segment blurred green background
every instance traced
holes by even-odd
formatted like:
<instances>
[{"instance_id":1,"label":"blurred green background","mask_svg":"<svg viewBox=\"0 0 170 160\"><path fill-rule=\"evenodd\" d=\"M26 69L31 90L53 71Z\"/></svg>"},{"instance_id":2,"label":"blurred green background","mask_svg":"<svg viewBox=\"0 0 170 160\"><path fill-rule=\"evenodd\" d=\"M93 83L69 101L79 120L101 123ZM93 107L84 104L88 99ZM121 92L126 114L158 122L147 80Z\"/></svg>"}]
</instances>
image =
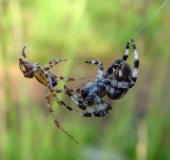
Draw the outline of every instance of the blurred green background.
<instances>
[{"instance_id":1,"label":"blurred green background","mask_svg":"<svg viewBox=\"0 0 170 160\"><path fill-rule=\"evenodd\" d=\"M97 66L85 64L83 61L93 59L101 59L106 70L116 59L121 58L125 50L124 46L154 14L164 2L163 0L141 0L137 1L133 0L123 0L117 1L109 0L105 1L89 0L28 0L0 0L0 159L27 160L44 160L48 159L53 160L141 160L154 160L159 159L166 160L170 160L170 113L169 100L170 92L169 88L170 72L170 25L169 16L170 4L168 0L166 4L162 9L135 38L135 42L138 50L140 59L139 76L136 84L123 99L116 101L104 98L109 103L113 105L114 109L109 114L102 118L93 117L89 118L80 117L53 102L52 106L59 121L62 127L81 143L77 145L62 132L56 128L51 117L48 113L44 96L44 87L34 79L26 79L18 68L18 59L24 45L27 46L26 53L30 62L39 62L43 65L50 60L59 57L68 59L68 62L62 62L55 67L52 71L58 75L73 77L85 77L90 76L90 80L94 81L97 71ZM63 88L63 83L72 88L82 85L83 81L65 83L60 81L58 88ZM74 108L78 108L69 99L66 95L59 94L59 98ZM133 51L131 50L128 61L133 67Z\"/></svg>"}]
</instances>

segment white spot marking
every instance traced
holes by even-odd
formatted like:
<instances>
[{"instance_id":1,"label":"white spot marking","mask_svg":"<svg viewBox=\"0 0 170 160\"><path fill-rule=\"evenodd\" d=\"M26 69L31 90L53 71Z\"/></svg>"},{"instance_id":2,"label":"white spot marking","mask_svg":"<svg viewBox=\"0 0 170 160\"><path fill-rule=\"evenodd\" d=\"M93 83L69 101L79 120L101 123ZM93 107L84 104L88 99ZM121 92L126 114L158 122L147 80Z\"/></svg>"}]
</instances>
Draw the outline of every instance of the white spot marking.
<instances>
[{"instance_id":1,"label":"white spot marking","mask_svg":"<svg viewBox=\"0 0 170 160\"><path fill-rule=\"evenodd\" d=\"M137 50L134 50L134 55L135 59L139 59L138 53Z\"/></svg>"},{"instance_id":2,"label":"white spot marking","mask_svg":"<svg viewBox=\"0 0 170 160\"><path fill-rule=\"evenodd\" d=\"M138 73L138 69L135 68L133 71L133 77L137 77Z\"/></svg>"}]
</instances>

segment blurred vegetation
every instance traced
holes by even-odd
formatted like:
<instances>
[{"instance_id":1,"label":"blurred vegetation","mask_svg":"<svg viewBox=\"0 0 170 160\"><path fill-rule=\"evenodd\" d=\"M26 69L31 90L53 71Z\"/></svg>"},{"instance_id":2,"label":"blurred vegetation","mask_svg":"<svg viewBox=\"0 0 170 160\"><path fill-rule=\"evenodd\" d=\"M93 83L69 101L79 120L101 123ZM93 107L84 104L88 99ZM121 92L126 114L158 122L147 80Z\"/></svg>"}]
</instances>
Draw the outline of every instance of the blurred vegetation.
<instances>
[{"instance_id":1,"label":"blurred vegetation","mask_svg":"<svg viewBox=\"0 0 170 160\"><path fill-rule=\"evenodd\" d=\"M77 77L83 77L90 76L91 81L94 81L96 75L97 67L92 65L85 64L83 61L93 59L101 59L106 69L113 63L115 59L121 58L125 50L122 46L126 44L152 16L159 9L164 0L139 1L129 0L112 1L114 0L101 1L93 0L89 1L85 0L42 0L0 0L0 113L0 159L33 160L31 159L72 160L114 160L153 160L157 159L170 160L170 115L169 98L170 92L169 88L170 72L170 52L169 48L170 44L169 15L170 5L168 1L164 7L154 18L135 38L136 43L140 58L140 65L139 76L136 84L123 99L116 101L112 101L106 98L106 101L114 106L114 110L103 118L88 118L80 117L65 109L60 107L54 102L52 106L62 127L81 143L77 145L58 129L56 129L51 117L48 113L44 97L44 87L34 79L28 79L24 78L18 67L18 59L22 48L25 44L27 47L26 51L28 58L31 62L39 62L43 65L49 60L60 57L68 59L68 62L62 62L52 69L58 75ZM66 96L61 94L59 97L72 107L77 108ZM83 83L78 81L75 83L67 83L68 86L73 88ZM128 61L133 67L133 52L131 51ZM63 82L59 83L58 88L63 88Z\"/></svg>"}]
</instances>

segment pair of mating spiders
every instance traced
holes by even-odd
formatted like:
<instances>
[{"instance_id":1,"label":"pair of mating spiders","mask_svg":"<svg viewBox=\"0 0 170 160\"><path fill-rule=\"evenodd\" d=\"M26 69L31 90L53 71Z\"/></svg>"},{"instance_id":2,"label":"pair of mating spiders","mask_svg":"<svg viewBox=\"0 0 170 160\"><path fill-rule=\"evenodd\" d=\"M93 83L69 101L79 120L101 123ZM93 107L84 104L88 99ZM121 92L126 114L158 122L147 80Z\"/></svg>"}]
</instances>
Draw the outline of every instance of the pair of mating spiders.
<instances>
[{"instance_id":1,"label":"pair of mating spiders","mask_svg":"<svg viewBox=\"0 0 170 160\"><path fill-rule=\"evenodd\" d=\"M62 106L75 113L81 116L88 117L94 116L101 117L105 116L112 108L112 106L101 99L106 95L111 99L115 99L114 100L122 98L128 91L129 89L133 87L136 81L138 73L139 62L139 58L135 43L132 38L132 45L134 52L134 57L135 59L133 72L129 65L126 61L128 57L129 53L129 42L127 42L126 49L124 54L122 58L117 60L107 69L106 73L103 73L103 66L102 62L97 60L93 60L85 61L85 63L93 64L98 65L98 72L94 83L90 81L82 90L81 88L84 84L77 88L73 89L68 88L64 85L64 89L57 89L55 88L60 80L71 81L80 80L86 78L72 78L60 76L57 76L49 70L61 61L68 61L65 59L58 58L50 61L41 67L38 62L33 64L28 61L25 52L26 47L23 48L19 60L19 65L21 70L25 77L30 78L35 77L39 82L45 86L45 97L49 113L51 114L54 121L55 125L77 143L78 143L72 136L61 127L54 114L54 112L50 104L51 102L50 96L52 95L57 103ZM63 102L57 99L57 93L63 93L67 94L70 98L80 109L84 110L84 112L80 112L72 108Z\"/></svg>"}]
</instances>

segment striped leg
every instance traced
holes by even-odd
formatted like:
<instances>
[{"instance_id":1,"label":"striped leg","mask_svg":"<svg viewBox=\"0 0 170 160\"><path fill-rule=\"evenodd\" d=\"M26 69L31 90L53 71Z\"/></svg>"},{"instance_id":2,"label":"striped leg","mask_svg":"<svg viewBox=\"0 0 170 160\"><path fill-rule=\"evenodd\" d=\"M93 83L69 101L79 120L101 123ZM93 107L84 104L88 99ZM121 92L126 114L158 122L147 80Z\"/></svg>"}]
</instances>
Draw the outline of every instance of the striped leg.
<instances>
[{"instance_id":1,"label":"striped leg","mask_svg":"<svg viewBox=\"0 0 170 160\"><path fill-rule=\"evenodd\" d=\"M85 113L83 113L83 116L86 117L90 117L94 116L99 117L104 117L111 109L112 111L112 106L109 105L109 104L102 100L97 96L94 100L95 100L95 104L98 110L93 109L89 107L87 108Z\"/></svg>"},{"instance_id":2,"label":"striped leg","mask_svg":"<svg viewBox=\"0 0 170 160\"><path fill-rule=\"evenodd\" d=\"M129 42L127 42L126 47L125 53L124 54L122 58L122 60L126 61L128 57L129 53Z\"/></svg>"},{"instance_id":3,"label":"striped leg","mask_svg":"<svg viewBox=\"0 0 170 160\"><path fill-rule=\"evenodd\" d=\"M73 89L68 88L66 89L56 89L52 86L55 86L57 83L57 81L55 85L52 83L51 77L54 78L58 78L55 76L52 77L50 74L45 74L47 81L47 87L51 92L60 93L64 93L73 92L78 90L87 83L84 83L78 87Z\"/></svg>"},{"instance_id":4,"label":"striped leg","mask_svg":"<svg viewBox=\"0 0 170 160\"><path fill-rule=\"evenodd\" d=\"M83 102L84 101L78 100L70 93L68 93L69 96L72 101L81 109L85 110L85 112L84 113L80 112L76 113L77 114L81 116L88 117L96 116L98 117L102 117L106 115L109 111L110 110L112 109L112 106L111 106L107 103L102 100L97 96L96 95L95 102L96 107L98 110L93 109L89 106L84 105ZM69 106L64 103L63 101L60 102L67 108L75 113L75 111Z\"/></svg>"},{"instance_id":5,"label":"striped leg","mask_svg":"<svg viewBox=\"0 0 170 160\"><path fill-rule=\"evenodd\" d=\"M106 74L108 77L112 77L113 72L113 68L115 68L116 69L118 65L120 65L122 62L127 60L129 53L129 42L127 42L126 47L125 53L124 54L121 61L120 59L119 61L119 59L114 62L111 67L109 67L106 73ZM120 80L118 81L121 81L122 73L121 69L120 71L119 69L119 76Z\"/></svg>"},{"instance_id":6,"label":"striped leg","mask_svg":"<svg viewBox=\"0 0 170 160\"><path fill-rule=\"evenodd\" d=\"M54 91L49 90L47 86L46 89L47 90L46 93L48 93L48 96L46 96L46 101L48 98L50 102L50 96L49 98L50 93L49 93L50 91L52 95L55 100L59 105L60 106L65 108L81 116L83 116L82 113L76 110L75 110L72 108L66 105L63 101L59 101L57 98L57 96L54 89ZM52 108L51 107L47 105L47 106L51 108L50 110L52 110ZM67 94L71 94L69 91ZM67 87L66 90L68 89ZM85 108L85 105L84 106Z\"/></svg>"},{"instance_id":7,"label":"striped leg","mask_svg":"<svg viewBox=\"0 0 170 160\"><path fill-rule=\"evenodd\" d=\"M84 113L80 112L76 113L78 112L74 112L74 111L71 107L67 105L62 101L61 102L66 108L70 108L70 110L77 114L81 116L88 117L96 116L97 117L102 117L106 115L109 111L110 110L113 108L108 104L106 102L102 101L101 104L102 105L104 106L102 110L96 110L87 106L86 111Z\"/></svg>"},{"instance_id":8,"label":"striped leg","mask_svg":"<svg viewBox=\"0 0 170 160\"><path fill-rule=\"evenodd\" d=\"M49 91L48 87L46 87L45 94L46 103L48 108L49 113L51 114L54 122L57 128L58 128L63 132L69 137L76 143L78 144L78 142L67 132L61 127L55 116L53 109L52 110L50 103L51 105L50 93L50 89Z\"/></svg>"},{"instance_id":9,"label":"striped leg","mask_svg":"<svg viewBox=\"0 0 170 160\"><path fill-rule=\"evenodd\" d=\"M134 59L135 57L134 65L134 69L132 75L132 79L134 83L136 82L138 74L139 60L138 52L136 48L136 46L133 39L131 39L132 43L132 45L134 52ZM133 85L134 85L134 84L133 83Z\"/></svg>"},{"instance_id":10,"label":"striped leg","mask_svg":"<svg viewBox=\"0 0 170 160\"><path fill-rule=\"evenodd\" d=\"M63 107L81 116L82 116L82 113L76 110L75 110L72 108L66 105L63 101L59 101L57 98L56 94L54 93L52 93L52 95L57 103L62 107Z\"/></svg>"},{"instance_id":11,"label":"striped leg","mask_svg":"<svg viewBox=\"0 0 170 160\"><path fill-rule=\"evenodd\" d=\"M52 60L45 64L44 67L41 67L46 71L47 71L53 67L57 64L62 61L68 61L65 59L58 58L53 60ZM59 76L58 79L61 80L69 81L82 80L90 77L77 78L67 77Z\"/></svg>"},{"instance_id":12,"label":"striped leg","mask_svg":"<svg viewBox=\"0 0 170 160\"><path fill-rule=\"evenodd\" d=\"M25 58L23 59L27 60L26 57L27 59L25 52L26 46L24 46L21 52L21 55L19 59Z\"/></svg>"},{"instance_id":13,"label":"striped leg","mask_svg":"<svg viewBox=\"0 0 170 160\"><path fill-rule=\"evenodd\" d=\"M93 114L98 117L102 117L106 115L109 111L110 110L112 110L112 106L109 105L109 104L102 100L101 99L100 97L96 96L94 100L95 102L96 107L100 110L95 111Z\"/></svg>"},{"instance_id":14,"label":"striped leg","mask_svg":"<svg viewBox=\"0 0 170 160\"><path fill-rule=\"evenodd\" d=\"M64 107L77 114L80 116L85 116L86 117L83 112L80 112L75 110L71 107L66 104L62 101L61 102Z\"/></svg>"},{"instance_id":15,"label":"striped leg","mask_svg":"<svg viewBox=\"0 0 170 160\"><path fill-rule=\"evenodd\" d=\"M44 70L47 71L52 68L61 61L68 61L65 59L58 58L53 60L52 60L46 63L43 67Z\"/></svg>"},{"instance_id":16,"label":"striped leg","mask_svg":"<svg viewBox=\"0 0 170 160\"><path fill-rule=\"evenodd\" d=\"M104 69L102 62L97 60L88 60L86 61L85 62L85 63L94 64L99 66L98 69L97 76L95 81L98 81L101 77L103 73L103 69Z\"/></svg>"},{"instance_id":17,"label":"striped leg","mask_svg":"<svg viewBox=\"0 0 170 160\"><path fill-rule=\"evenodd\" d=\"M68 94L68 93L76 91L76 92L79 91L82 86L86 85L86 83L83 83L83 84L73 89L69 88L63 89L54 89L53 91L56 93L63 93Z\"/></svg>"},{"instance_id":18,"label":"striped leg","mask_svg":"<svg viewBox=\"0 0 170 160\"><path fill-rule=\"evenodd\" d=\"M69 77L67 77L59 76L58 78L59 80L70 81L82 80L85 79L90 77L75 78Z\"/></svg>"},{"instance_id":19,"label":"striped leg","mask_svg":"<svg viewBox=\"0 0 170 160\"><path fill-rule=\"evenodd\" d=\"M21 54L19 60L19 66L21 70L25 77L29 78L33 78L34 77L34 73L37 69L37 68L39 65L39 63L36 63L32 64L28 62L25 52L26 47L24 46L21 52Z\"/></svg>"},{"instance_id":20,"label":"striped leg","mask_svg":"<svg viewBox=\"0 0 170 160\"><path fill-rule=\"evenodd\" d=\"M74 95L69 92L67 94L74 103L81 109L86 110L87 106L83 104L83 101L79 100L78 100L74 97L76 97L76 94ZM65 86L64 84L64 88L67 89L69 89ZM78 96L77 97L78 99Z\"/></svg>"}]
</instances>

